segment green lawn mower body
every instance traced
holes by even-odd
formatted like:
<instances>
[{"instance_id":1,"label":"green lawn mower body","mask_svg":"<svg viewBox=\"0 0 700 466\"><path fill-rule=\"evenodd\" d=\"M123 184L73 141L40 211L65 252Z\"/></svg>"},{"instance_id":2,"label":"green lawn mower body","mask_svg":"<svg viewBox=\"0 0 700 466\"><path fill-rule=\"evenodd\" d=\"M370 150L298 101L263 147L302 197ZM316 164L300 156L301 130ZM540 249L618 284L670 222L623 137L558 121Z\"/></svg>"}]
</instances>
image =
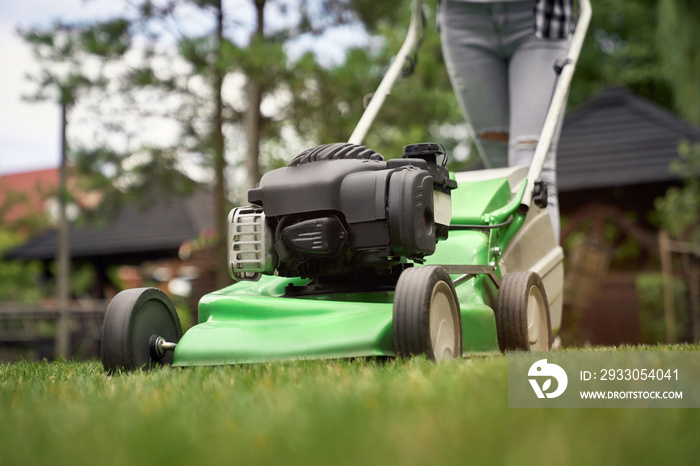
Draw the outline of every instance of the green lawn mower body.
<instances>
[{"instance_id":1,"label":"green lawn mower body","mask_svg":"<svg viewBox=\"0 0 700 466\"><path fill-rule=\"evenodd\" d=\"M307 283L308 279L264 275L257 281L242 281L202 297L199 307L199 324L190 329L178 343L174 353L174 366L229 364L305 358L336 358L396 355L392 328L394 295L393 290L338 291L294 296L293 290ZM426 258L425 265L442 265L456 283L455 289L461 314L463 353L499 352L495 314L499 283L504 274L520 270L532 270L542 278L548 301L552 335L556 333L561 321L562 287L563 280L562 249L555 243L547 210L534 205L525 213L518 212L526 181L527 167L510 168L457 173L458 188L452 191L451 226L461 228L450 231L448 239L438 242L435 252Z\"/></svg>"}]
</instances>

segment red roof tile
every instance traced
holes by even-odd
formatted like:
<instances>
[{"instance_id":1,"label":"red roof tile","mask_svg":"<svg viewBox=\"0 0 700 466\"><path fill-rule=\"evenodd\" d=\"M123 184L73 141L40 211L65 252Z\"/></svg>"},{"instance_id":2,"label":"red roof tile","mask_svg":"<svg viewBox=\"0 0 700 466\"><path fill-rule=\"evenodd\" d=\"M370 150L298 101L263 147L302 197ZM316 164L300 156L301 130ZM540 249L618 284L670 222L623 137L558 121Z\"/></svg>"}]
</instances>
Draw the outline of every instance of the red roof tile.
<instances>
[{"instance_id":1,"label":"red roof tile","mask_svg":"<svg viewBox=\"0 0 700 466\"><path fill-rule=\"evenodd\" d=\"M13 205L0 220L4 222L12 222L31 213L39 213L44 212L44 205L46 200L50 197L55 194L59 183L59 170L55 168L49 169L26 172L4 175L0 175L0 208L15 195L19 195L26 199Z\"/></svg>"}]
</instances>

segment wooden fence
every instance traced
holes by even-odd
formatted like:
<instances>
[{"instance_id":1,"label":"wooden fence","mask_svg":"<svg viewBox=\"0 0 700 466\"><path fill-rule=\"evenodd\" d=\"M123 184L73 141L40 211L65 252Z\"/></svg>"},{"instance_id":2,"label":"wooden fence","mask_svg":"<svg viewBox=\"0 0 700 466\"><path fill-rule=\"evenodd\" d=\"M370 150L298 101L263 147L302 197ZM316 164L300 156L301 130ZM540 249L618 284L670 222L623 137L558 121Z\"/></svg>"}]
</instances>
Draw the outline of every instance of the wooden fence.
<instances>
[{"instance_id":1,"label":"wooden fence","mask_svg":"<svg viewBox=\"0 0 700 466\"><path fill-rule=\"evenodd\" d=\"M56 328L59 316L59 310L53 307L31 306L6 302L0 304L0 361L4 362L20 359L53 359L55 351ZM91 300L86 302L73 301L69 305L70 350L69 357L77 359L87 359L98 358L102 324L108 302Z\"/></svg>"}]
</instances>

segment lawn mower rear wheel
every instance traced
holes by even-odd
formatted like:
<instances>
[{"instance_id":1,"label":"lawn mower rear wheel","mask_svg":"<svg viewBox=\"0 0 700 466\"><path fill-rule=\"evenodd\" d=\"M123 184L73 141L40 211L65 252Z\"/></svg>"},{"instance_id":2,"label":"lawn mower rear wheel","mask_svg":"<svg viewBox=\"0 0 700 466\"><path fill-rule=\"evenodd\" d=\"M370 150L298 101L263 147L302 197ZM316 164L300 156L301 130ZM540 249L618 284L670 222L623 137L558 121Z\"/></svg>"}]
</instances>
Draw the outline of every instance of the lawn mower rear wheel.
<instances>
[{"instance_id":1,"label":"lawn mower rear wheel","mask_svg":"<svg viewBox=\"0 0 700 466\"><path fill-rule=\"evenodd\" d=\"M460 357L462 353L462 330L461 315L454 285L449 275L441 266L423 266L405 269L400 276L396 287L393 310L394 347L397 355L404 356L425 354L428 359L438 361Z\"/></svg>"},{"instance_id":2,"label":"lawn mower rear wheel","mask_svg":"<svg viewBox=\"0 0 700 466\"><path fill-rule=\"evenodd\" d=\"M496 309L496 322L499 347L503 352L516 350L527 351L548 351L551 346L551 324L548 303L544 287L541 279L537 273L530 271L519 271L506 274L503 278L498 295Z\"/></svg>"}]
</instances>

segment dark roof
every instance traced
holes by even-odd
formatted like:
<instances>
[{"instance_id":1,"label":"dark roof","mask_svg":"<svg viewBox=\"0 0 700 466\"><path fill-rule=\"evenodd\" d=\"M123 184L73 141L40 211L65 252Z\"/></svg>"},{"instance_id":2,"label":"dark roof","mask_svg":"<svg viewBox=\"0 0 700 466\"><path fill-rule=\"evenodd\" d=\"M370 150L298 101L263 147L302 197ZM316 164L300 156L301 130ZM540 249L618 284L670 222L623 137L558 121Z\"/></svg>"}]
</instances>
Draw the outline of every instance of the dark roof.
<instances>
[{"instance_id":1,"label":"dark roof","mask_svg":"<svg viewBox=\"0 0 700 466\"><path fill-rule=\"evenodd\" d=\"M700 130L665 109L622 88L616 87L602 92L578 108L568 113L565 119L559 144L557 161L558 183L560 191L632 185L671 181L677 179L668 169L670 162L677 157L678 141L683 138L700 143Z\"/></svg>"},{"instance_id":2,"label":"dark roof","mask_svg":"<svg viewBox=\"0 0 700 466\"><path fill-rule=\"evenodd\" d=\"M70 232L70 253L73 258L84 258L100 256L157 256L168 250L172 256L184 241L195 238L203 232L214 228L214 212L211 194L199 189L194 194L166 199L161 196L145 207L132 204L125 205L112 220L102 227L91 225L72 226ZM24 244L5 253L5 259L51 259L55 257L57 246L57 230L50 230L34 237Z\"/></svg>"}]
</instances>

